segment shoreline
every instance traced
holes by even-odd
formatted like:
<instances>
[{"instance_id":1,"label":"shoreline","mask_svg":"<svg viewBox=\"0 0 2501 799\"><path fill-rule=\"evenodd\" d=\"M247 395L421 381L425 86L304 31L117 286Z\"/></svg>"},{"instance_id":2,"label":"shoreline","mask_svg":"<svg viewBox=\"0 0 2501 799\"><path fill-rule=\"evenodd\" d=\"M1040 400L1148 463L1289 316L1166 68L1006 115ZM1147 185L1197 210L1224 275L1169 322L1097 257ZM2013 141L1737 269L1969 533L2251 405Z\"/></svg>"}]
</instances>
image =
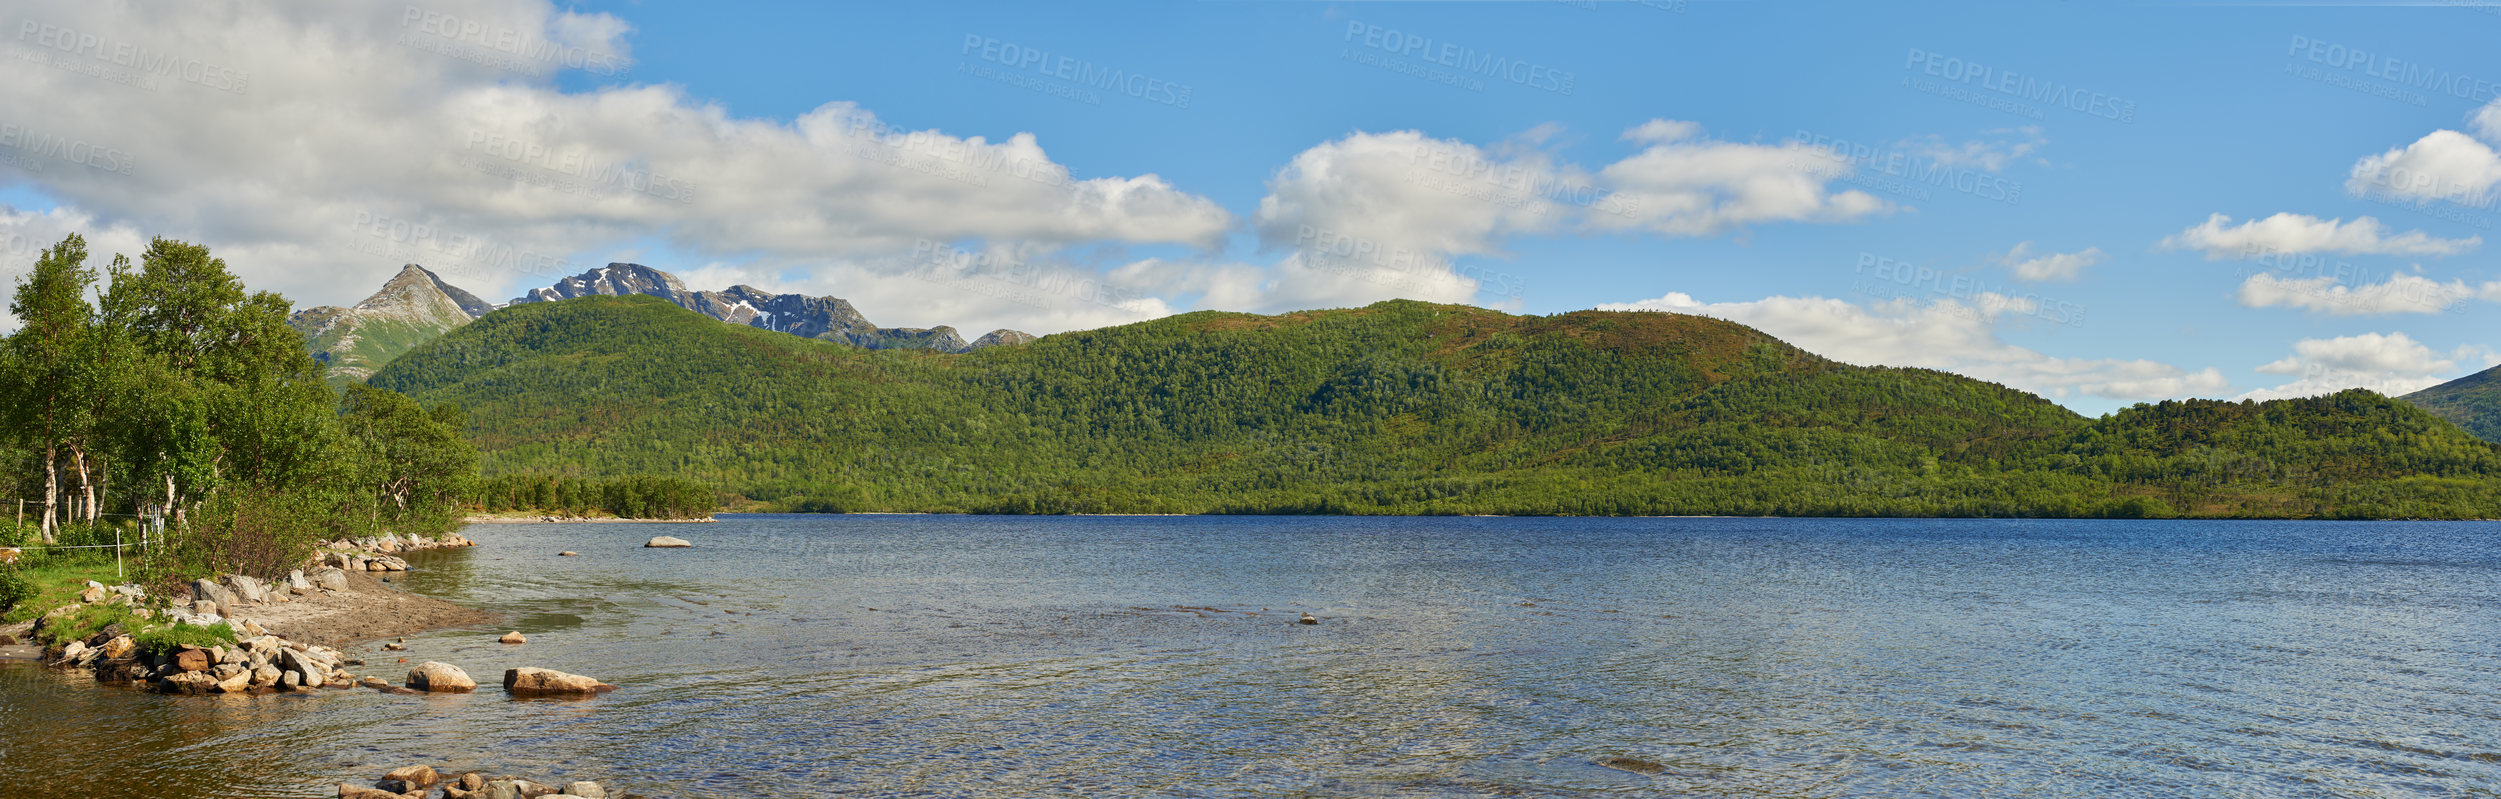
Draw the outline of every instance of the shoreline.
<instances>
[{"instance_id":1,"label":"shoreline","mask_svg":"<svg viewBox=\"0 0 2501 799\"><path fill-rule=\"evenodd\" d=\"M636 524L667 524L712 523L718 519L710 515L697 519L652 519L609 517L561 517L538 515L492 515L482 514L463 517L463 524L608 524L613 523Z\"/></svg>"}]
</instances>

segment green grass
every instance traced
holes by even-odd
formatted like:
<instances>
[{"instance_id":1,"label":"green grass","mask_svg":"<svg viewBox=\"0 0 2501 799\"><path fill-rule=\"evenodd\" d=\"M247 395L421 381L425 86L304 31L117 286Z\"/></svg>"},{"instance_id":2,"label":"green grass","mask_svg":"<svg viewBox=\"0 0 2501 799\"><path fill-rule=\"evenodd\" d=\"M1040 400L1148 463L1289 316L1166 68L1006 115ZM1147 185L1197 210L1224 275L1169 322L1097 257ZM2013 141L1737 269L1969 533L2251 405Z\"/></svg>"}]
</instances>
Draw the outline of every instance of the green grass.
<instances>
[{"instance_id":1,"label":"green grass","mask_svg":"<svg viewBox=\"0 0 2501 799\"><path fill-rule=\"evenodd\" d=\"M118 624L126 631L141 629L143 624L127 605L106 603L83 606L65 616L43 625L38 635L41 642L50 645L88 638L108 627Z\"/></svg>"},{"instance_id":2,"label":"green grass","mask_svg":"<svg viewBox=\"0 0 2501 799\"><path fill-rule=\"evenodd\" d=\"M27 621L48 610L77 601L77 596L90 580L110 585L117 582L113 562L107 557L100 560L91 555L70 556L46 555L34 548L29 548L25 557L16 567L17 575L35 586L35 594L0 614L0 624Z\"/></svg>"},{"instance_id":3,"label":"green grass","mask_svg":"<svg viewBox=\"0 0 2501 799\"><path fill-rule=\"evenodd\" d=\"M187 645L202 648L233 645L238 640L232 627L224 624L201 626L178 622L143 630L135 635L134 639L140 651L160 655Z\"/></svg>"}]
</instances>

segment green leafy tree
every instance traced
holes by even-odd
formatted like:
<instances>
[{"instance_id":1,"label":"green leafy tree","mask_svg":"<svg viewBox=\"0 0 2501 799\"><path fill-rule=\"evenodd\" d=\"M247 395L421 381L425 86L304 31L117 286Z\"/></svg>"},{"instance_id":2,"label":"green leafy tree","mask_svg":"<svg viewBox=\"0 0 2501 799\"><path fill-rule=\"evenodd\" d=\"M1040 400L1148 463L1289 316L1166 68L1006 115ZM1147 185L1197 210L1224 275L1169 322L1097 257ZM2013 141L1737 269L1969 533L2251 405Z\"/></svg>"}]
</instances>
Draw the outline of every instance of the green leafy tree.
<instances>
[{"instance_id":1,"label":"green leafy tree","mask_svg":"<svg viewBox=\"0 0 2501 799\"><path fill-rule=\"evenodd\" d=\"M43 541L55 541L61 502L60 467L64 451L82 447L81 434L90 427L87 391L92 389L92 371L83 359L95 312L86 297L97 276L84 265L88 254L84 238L74 233L56 245L43 251L28 274L19 279L10 309L22 326L5 341L10 354L8 428L41 453L44 497L40 522Z\"/></svg>"}]
</instances>

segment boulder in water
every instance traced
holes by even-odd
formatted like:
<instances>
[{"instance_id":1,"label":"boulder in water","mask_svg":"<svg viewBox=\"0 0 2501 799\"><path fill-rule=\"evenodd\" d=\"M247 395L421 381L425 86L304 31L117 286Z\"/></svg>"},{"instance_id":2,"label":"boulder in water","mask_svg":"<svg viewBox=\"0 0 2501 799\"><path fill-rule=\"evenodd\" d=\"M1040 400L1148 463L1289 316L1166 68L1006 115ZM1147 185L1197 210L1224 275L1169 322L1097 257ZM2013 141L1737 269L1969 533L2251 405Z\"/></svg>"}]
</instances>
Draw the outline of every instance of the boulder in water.
<instances>
[{"instance_id":1,"label":"boulder in water","mask_svg":"<svg viewBox=\"0 0 2501 799\"><path fill-rule=\"evenodd\" d=\"M428 661L409 671L406 684L408 688L431 692L468 692L475 689L476 683L462 669L450 664ZM430 775L422 784L431 786L432 780Z\"/></svg>"},{"instance_id":2,"label":"boulder in water","mask_svg":"<svg viewBox=\"0 0 2501 799\"><path fill-rule=\"evenodd\" d=\"M524 667L507 670L503 683L508 694L523 696L554 695L584 695L616 690L616 686L603 683L594 678L541 668Z\"/></svg>"}]
</instances>

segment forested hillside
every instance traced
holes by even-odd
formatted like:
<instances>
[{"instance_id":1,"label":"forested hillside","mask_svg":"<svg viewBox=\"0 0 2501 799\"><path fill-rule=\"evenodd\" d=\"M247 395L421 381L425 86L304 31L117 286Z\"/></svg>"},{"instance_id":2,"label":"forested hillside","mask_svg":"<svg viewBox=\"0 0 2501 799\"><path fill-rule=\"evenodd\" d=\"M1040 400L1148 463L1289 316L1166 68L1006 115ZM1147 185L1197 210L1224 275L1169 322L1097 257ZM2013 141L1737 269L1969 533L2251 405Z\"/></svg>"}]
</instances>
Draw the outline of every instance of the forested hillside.
<instances>
[{"instance_id":1,"label":"forested hillside","mask_svg":"<svg viewBox=\"0 0 2501 799\"><path fill-rule=\"evenodd\" d=\"M2404 399L2456 424L2486 440L2501 442L2501 366L2490 369L2408 395Z\"/></svg>"},{"instance_id":2,"label":"forested hillside","mask_svg":"<svg viewBox=\"0 0 2501 799\"><path fill-rule=\"evenodd\" d=\"M1674 314L1583 312L1543 318L1404 301L1271 317L1205 312L961 354L867 350L725 325L647 297L593 297L504 309L407 354L371 378L374 385L464 407L487 473L669 474L710 483L768 506L794 509L1013 512L1273 512L1558 514L2501 516L2501 450L2409 405L2365 392L2276 403L2164 402L2090 421L2037 396L1947 373L1840 365L1730 322Z\"/></svg>"}]
</instances>

